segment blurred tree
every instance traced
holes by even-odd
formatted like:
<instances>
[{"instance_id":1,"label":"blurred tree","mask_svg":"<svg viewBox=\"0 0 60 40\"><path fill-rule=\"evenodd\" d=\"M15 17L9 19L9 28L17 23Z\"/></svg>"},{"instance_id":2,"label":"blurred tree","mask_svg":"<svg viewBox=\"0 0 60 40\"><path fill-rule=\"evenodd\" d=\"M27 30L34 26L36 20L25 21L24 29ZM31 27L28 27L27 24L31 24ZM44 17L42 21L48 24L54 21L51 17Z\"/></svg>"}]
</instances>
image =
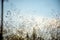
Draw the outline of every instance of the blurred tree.
<instances>
[{"instance_id":1,"label":"blurred tree","mask_svg":"<svg viewBox=\"0 0 60 40\"><path fill-rule=\"evenodd\" d=\"M27 32L26 37L26 39L29 40L29 36Z\"/></svg>"},{"instance_id":2,"label":"blurred tree","mask_svg":"<svg viewBox=\"0 0 60 40\"><path fill-rule=\"evenodd\" d=\"M20 38L19 36L19 40L23 40L25 39L21 36Z\"/></svg>"},{"instance_id":3,"label":"blurred tree","mask_svg":"<svg viewBox=\"0 0 60 40\"><path fill-rule=\"evenodd\" d=\"M32 39L35 40L36 40L37 36L35 27L34 29L33 27Z\"/></svg>"},{"instance_id":4,"label":"blurred tree","mask_svg":"<svg viewBox=\"0 0 60 40\"><path fill-rule=\"evenodd\" d=\"M42 37L38 37L37 40L44 40Z\"/></svg>"}]
</instances>

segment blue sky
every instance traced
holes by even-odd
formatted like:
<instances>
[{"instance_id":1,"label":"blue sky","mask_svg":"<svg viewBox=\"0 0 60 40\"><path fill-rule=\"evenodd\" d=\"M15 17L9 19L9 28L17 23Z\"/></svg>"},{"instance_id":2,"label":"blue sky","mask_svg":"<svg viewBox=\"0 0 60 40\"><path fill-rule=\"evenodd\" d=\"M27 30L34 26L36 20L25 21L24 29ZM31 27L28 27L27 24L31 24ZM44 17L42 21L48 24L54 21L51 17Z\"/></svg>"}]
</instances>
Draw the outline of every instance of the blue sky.
<instances>
[{"instance_id":1,"label":"blue sky","mask_svg":"<svg viewBox=\"0 0 60 40\"><path fill-rule=\"evenodd\" d=\"M60 10L59 5L60 7L60 2L59 4L60 1L58 0L9 0L9 2L5 2L4 5L4 12L6 15L7 10L12 10L19 11L21 13L19 14L28 15L34 15L47 17L51 17L56 14L58 14L58 13Z\"/></svg>"}]
</instances>

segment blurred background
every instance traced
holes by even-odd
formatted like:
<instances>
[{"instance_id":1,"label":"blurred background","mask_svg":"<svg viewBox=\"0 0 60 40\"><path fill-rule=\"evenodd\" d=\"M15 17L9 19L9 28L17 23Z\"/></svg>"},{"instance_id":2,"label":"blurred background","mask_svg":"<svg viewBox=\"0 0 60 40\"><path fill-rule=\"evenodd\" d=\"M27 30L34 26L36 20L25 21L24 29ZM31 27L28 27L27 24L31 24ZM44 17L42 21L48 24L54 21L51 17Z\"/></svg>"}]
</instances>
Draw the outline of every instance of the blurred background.
<instances>
[{"instance_id":1,"label":"blurred background","mask_svg":"<svg viewBox=\"0 0 60 40\"><path fill-rule=\"evenodd\" d=\"M60 0L4 0L3 5L3 34L4 40L13 40L13 39L18 40L16 39L21 40L25 40L23 39L28 40L28 39L31 40L39 40L39 38L42 40L54 40L52 39L57 40L60 38L60 34L59 34L60 32L59 28L60 30ZM1 12L2 14L1 10L2 6L1 8L2 3L1 5L1 0L0 1L0 26L1 24L1 15L2 17ZM59 35L59 36L58 38L57 36L57 32ZM10 38L11 36L11 39Z\"/></svg>"}]
</instances>

